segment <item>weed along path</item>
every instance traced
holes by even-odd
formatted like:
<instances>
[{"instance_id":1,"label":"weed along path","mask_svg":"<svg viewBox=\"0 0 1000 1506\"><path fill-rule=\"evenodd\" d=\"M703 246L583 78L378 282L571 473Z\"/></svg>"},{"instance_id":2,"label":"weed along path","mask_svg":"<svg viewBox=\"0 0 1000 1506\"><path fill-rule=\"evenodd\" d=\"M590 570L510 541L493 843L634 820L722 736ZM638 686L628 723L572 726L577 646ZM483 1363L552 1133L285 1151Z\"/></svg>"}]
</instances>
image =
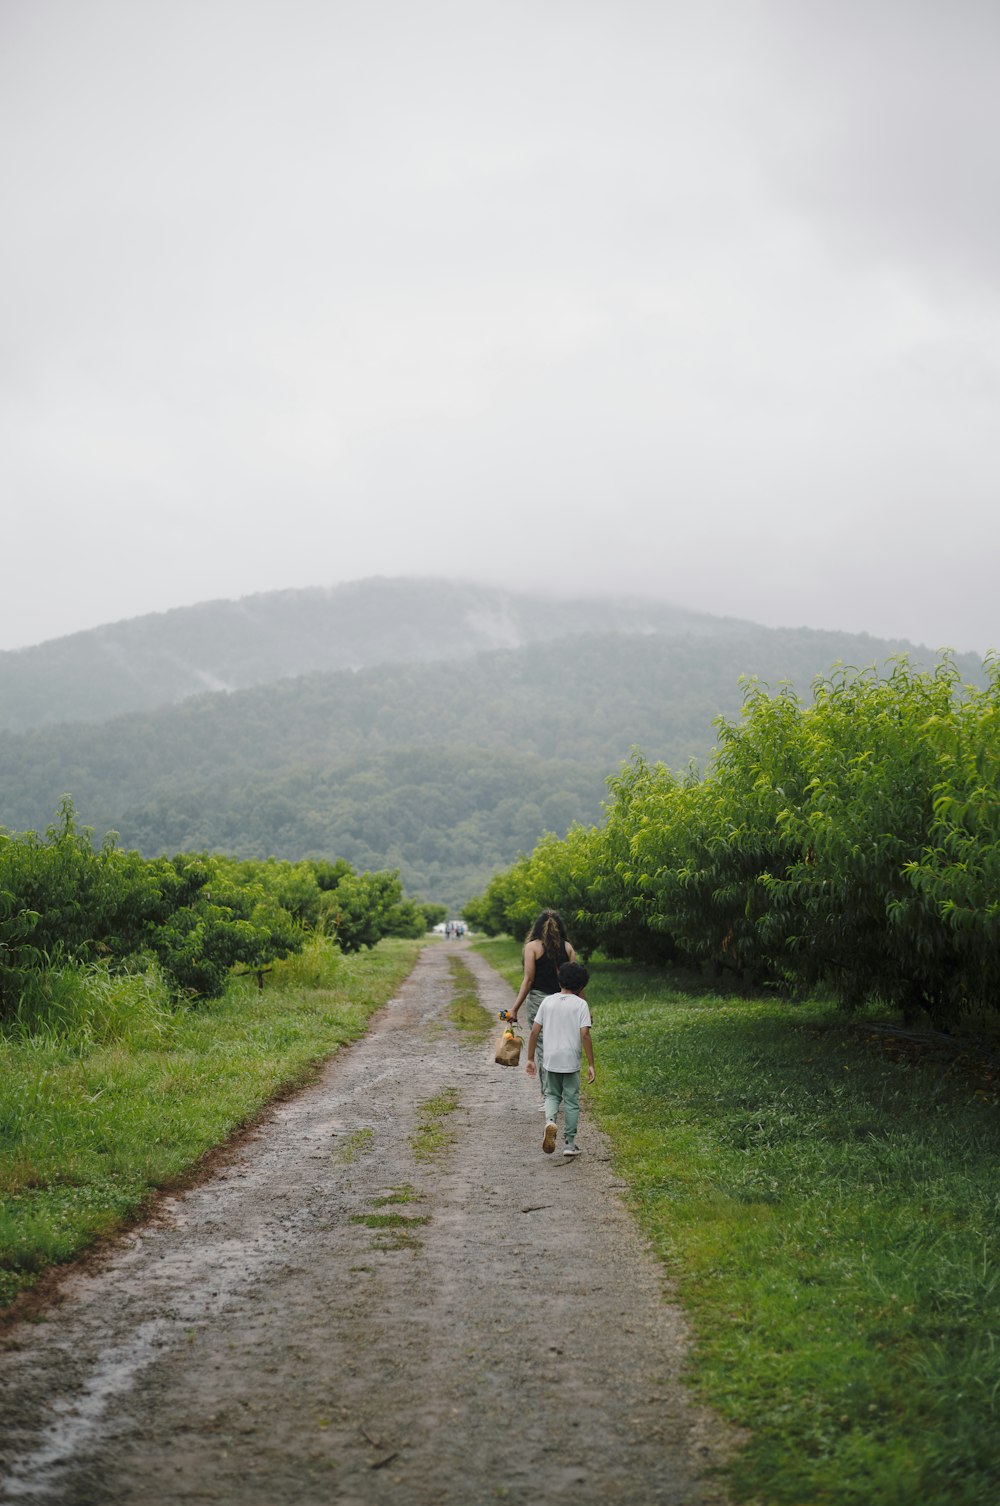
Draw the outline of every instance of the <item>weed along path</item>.
<instances>
[{"instance_id":1,"label":"weed along path","mask_svg":"<svg viewBox=\"0 0 1000 1506\"><path fill-rule=\"evenodd\" d=\"M604 1144L585 1116L579 1139L587 1152L574 1162L542 1154L537 1085L491 1061L497 1009L510 1002L510 991L488 964L463 943L429 945L397 997L376 1016L366 1038L330 1062L317 1082L277 1108L197 1187L161 1200L155 1218L65 1281L42 1322L21 1322L7 1333L0 1362L0 1500L107 1506L123 1503L221 1502L229 1506L374 1506L485 1506L496 1501L690 1506L724 1500L708 1473L728 1445L722 1427L694 1406L677 1380L685 1341L679 1314L663 1299L660 1270L638 1238L620 1201Z\"/></svg>"}]
</instances>

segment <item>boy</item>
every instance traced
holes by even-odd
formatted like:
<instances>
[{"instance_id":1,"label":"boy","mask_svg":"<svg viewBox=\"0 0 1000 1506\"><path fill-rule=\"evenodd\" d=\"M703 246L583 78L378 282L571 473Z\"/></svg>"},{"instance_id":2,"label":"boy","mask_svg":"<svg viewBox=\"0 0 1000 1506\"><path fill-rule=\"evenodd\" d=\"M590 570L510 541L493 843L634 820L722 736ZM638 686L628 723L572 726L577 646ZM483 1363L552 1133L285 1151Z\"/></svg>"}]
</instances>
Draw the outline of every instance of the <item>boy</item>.
<instances>
[{"instance_id":1,"label":"boy","mask_svg":"<svg viewBox=\"0 0 1000 1506\"><path fill-rule=\"evenodd\" d=\"M586 1054L588 1065L587 1082L595 1081L594 1053L590 1034L591 1016L582 992L590 978L587 969L578 962L567 962L560 967L557 975L561 991L545 998L539 1006L528 1041L526 1071L530 1077L536 1074L534 1058L539 1036L544 1028L546 1089L545 1094L546 1123L542 1146L544 1152L550 1154L555 1150L557 1128L556 1121L560 1104L564 1106L564 1156L575 1156L581 1153L575 1142L579 1113L580 1074L582 1054Z\"/></svg>"}]
</instances>

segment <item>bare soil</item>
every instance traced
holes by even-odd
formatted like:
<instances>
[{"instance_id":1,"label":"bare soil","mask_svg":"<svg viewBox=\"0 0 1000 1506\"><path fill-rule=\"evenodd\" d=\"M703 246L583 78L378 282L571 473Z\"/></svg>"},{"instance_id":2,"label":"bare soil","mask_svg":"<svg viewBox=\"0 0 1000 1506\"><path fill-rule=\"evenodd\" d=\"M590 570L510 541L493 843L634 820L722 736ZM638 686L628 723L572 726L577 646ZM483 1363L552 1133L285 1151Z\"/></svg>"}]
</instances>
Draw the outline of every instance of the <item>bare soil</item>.
<instances>
[{"instance_id":1,"label":"bare soil","mask_svg":"<svg viewBox=\"0 0 1000 1506\"><path fill-rule=\"evenodd\" d=\"M622 1201L605 1142L583 1109L578 1160L543 1155L539 1089L523 1072L493 1065L494 1028L472 1036L449 1021L449 956L460 955L476 977L481 1003L493 1016L513 998L507 984L463 942L429 946L396 998L378 1014L366 1038L331 1061L315 1083L276 1108L201 1184L161 1200L156 1217L62 1279L55 1302L9 1329L0 1354L0 1500L94 1505L221 1502L231 1506L377 1506L477 1506L495 1502L718 1506L726 1497L711 1472L734 1445L734 1436L690 1400L679 1379L687 1341L682 1318L664 1290L662 1271L637 1234Z\"/></svg>"}]
</instances>

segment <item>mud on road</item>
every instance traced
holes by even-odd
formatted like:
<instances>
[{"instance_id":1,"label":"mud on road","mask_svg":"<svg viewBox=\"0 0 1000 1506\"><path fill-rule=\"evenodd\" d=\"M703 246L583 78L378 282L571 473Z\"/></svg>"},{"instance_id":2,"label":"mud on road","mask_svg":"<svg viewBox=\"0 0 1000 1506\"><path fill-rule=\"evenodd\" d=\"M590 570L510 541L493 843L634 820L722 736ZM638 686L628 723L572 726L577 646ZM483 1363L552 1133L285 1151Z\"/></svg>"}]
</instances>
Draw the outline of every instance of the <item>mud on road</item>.
<instances>
[{"instance_id":1,"label":"mud on road","mask_svg":"<svg viewBox=\"0 0 1000 1506\"><path fill-rule=\"evenodd\" d=\"M395 999L377 1015L366 1038L331 1061L315 1084L278 1107L203 1184L162 1201L155 1218L65 1280L43 1323L18 1323L0 1353L0 1500L82 1506L219 1502L232 1506L381 1506L483 1506L487 1503L720 1503L725 1495L709 1474L733 1441L719 1424L692 1404L678 1380L686 1343L682 1317L663 1295L662 1273L630 1224L603 1140L583 1108L578 1161L542 1154L538 1087L522 1073L492 1064L494 1030L470 1035L449 1019L454 957L459 954L476 979L481 1004L493 1015L512 1001L508 985L464 943L430 945Z\"/></svg>"}]
</instances>

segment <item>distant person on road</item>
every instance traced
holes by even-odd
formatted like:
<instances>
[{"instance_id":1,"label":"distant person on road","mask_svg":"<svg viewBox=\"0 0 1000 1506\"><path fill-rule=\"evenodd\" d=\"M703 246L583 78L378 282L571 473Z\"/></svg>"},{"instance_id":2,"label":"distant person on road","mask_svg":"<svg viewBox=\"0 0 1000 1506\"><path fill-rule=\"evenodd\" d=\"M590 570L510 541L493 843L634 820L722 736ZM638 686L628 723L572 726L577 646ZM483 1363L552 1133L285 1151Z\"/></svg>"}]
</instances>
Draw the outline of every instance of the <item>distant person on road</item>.
<instances>
[{"instance_id":1,"label":"distant person on road","mask_svg":"<svg viewBox=\"0 0 1000 1506\"><path fill-rule=\"evenodd\" d=\"M536 1072L535 1055L541 1033L545 1035L545 1098L546 1122L542 1145L543 1152L551 1154L555 1149L559 1108L563 1109L564 1156L573 1157L581 1153L576 1141L582 1056L587 1055L589 1084L596 1080L589 1008L582 995L589 978L588 970L581 964L568 961L558 971L559 992L544 999L538 1009L528 1042L526 1069L529 1076Z\"/></svg>"},{"instance_id":2,"label":"distant person on road","mask_svg":"<svg viewBox=\"0 0 1000 1506\"><path fill-rule=\"evenodd\" d=\"M529 1028L533 1027L538 1010L543 1000L559 991L558 969L566 963L576 961L576 953L567 938L565 924L555 909L546 909L539 914L525 941L523 956L523 977L511 1014L516 1021L521 1006L525 1003ZM545 1092L544 1038L538 1042L537 1057L538 1074L543 1101Z\"/></svg>"}]
</instances>

